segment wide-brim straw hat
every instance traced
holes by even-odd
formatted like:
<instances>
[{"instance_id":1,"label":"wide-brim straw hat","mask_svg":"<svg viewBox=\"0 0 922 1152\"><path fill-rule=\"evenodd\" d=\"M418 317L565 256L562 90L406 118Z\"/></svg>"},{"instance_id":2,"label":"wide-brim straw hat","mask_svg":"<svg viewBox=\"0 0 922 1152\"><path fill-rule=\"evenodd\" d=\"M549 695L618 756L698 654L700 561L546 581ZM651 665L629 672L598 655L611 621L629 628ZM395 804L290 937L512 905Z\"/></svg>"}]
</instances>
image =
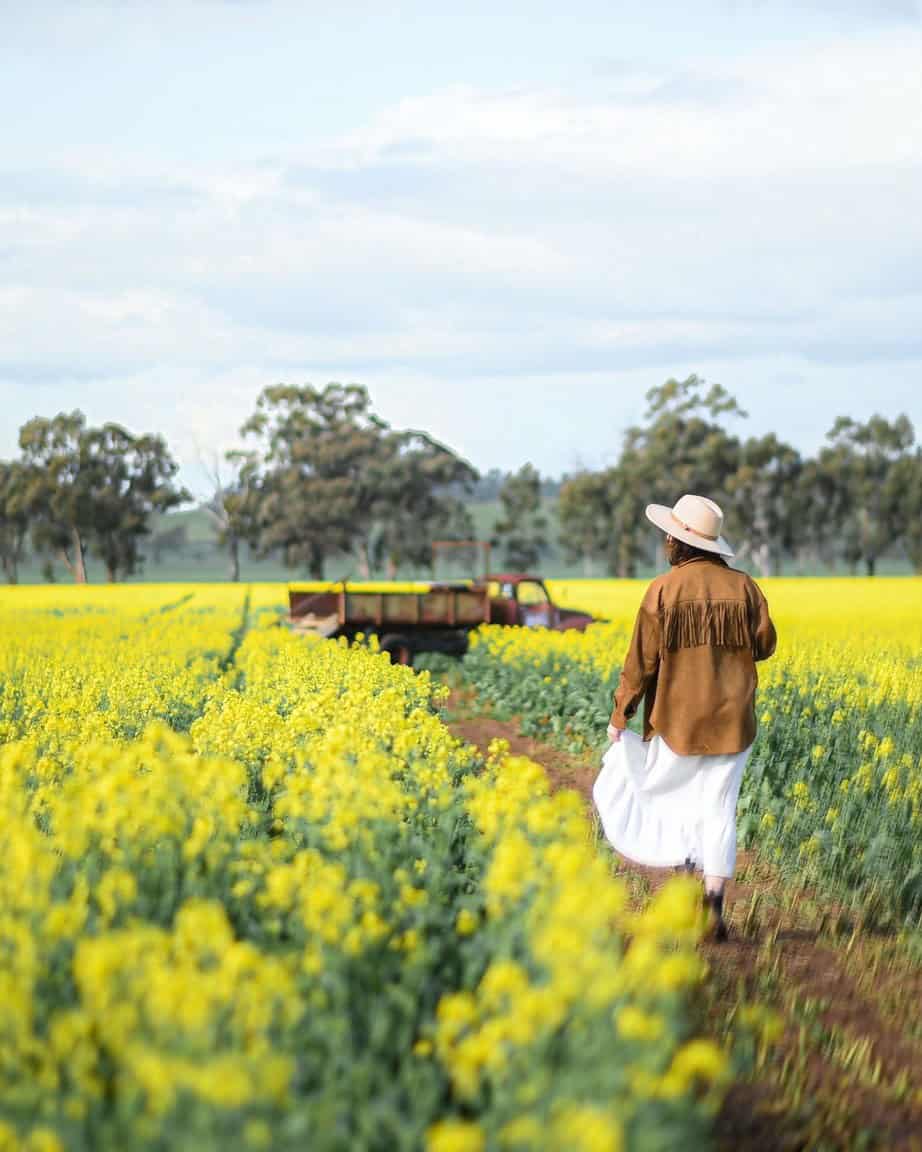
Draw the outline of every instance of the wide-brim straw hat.
<instances>
[{"instance_id":1,"label":"wide-brim straw hat","mask_svg":"<svg viewBox=\"0 0 922 1152\"><path fill-rule=\"evenodd\" d=\"M724 556L732 557L734 553L728 542L721 534L723 519L722 509L712 500L698 495L686 494L671 508L657 504L651 504L646 507L646 516L654 525L673 537L704 551L712 552Z\"/></svg>"}]
</instances>

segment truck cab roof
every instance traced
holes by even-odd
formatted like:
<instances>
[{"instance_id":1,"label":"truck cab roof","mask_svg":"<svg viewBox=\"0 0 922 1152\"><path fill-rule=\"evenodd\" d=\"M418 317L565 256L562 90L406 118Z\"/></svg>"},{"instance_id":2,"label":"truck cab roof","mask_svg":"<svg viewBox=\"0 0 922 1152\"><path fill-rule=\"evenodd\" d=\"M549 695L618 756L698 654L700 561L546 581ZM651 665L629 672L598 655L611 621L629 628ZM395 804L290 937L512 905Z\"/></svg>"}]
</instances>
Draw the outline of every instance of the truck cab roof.
<instances>
[{"instance_id":1,"label":"truck cab roof","mask_svg":"<svg viewBox=\"0 0 922 1152\"><path fill-rule=\"evenodd\" d=\"M543 578L538 575L518 572L519 573L490 573L484 578L486 582L491 582L511 584L517 584L523 582L534 582L543 583Z\"/></svg>"}]
</instances>

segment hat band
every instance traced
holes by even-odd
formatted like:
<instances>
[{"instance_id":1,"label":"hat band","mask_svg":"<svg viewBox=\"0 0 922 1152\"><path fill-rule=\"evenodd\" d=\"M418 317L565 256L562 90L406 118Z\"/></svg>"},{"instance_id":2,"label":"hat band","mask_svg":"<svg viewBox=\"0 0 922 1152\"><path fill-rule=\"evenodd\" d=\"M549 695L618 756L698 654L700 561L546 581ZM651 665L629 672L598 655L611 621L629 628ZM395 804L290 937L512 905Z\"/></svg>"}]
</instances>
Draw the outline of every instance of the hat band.
<instances>
[{"instance_id":1,"label":"hat band","mask_svg":"<svg viewBox=\"0 0 922 1152\"><path fill-rule=\"evenodd\" d=\"M673 520L684 529L691 533L709 541L715 542L719 539L719 535L710 535L703 532L686 523L677 517L673 512L669 512Z\"/></svg>"}]
</instances>

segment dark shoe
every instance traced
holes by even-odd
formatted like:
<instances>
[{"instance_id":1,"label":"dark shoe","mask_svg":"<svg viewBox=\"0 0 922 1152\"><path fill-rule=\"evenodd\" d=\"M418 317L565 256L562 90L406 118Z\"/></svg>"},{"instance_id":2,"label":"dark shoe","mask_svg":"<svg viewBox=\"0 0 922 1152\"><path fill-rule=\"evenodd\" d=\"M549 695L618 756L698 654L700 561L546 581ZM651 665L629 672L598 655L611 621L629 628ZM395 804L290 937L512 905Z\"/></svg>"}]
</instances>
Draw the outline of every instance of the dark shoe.
<instances>
[{"instance_id":1,"label":"dark shoe","mask_svg":"<svg viewBox=\"0 0 922 1152\"><path fill-rule=\"evenodd\" d=\"M695 871L695 864L690 857L687 857L684 863L673 867L674 873L681 874L693 875Z\"/></svg>"},{"instance_id":2,"label":"dark shoe","mask_svg":"<svg viewBox=\"0 0 922 1152\"><path fill-rule=\"evenodd\" d=\"M702 939L709 941L722 942L728 939L728 929L723 917L723 892L719 894L711 894L705 893L703 897L703 907L705 915L705 924Z\"/></svg>"}]
</instances>

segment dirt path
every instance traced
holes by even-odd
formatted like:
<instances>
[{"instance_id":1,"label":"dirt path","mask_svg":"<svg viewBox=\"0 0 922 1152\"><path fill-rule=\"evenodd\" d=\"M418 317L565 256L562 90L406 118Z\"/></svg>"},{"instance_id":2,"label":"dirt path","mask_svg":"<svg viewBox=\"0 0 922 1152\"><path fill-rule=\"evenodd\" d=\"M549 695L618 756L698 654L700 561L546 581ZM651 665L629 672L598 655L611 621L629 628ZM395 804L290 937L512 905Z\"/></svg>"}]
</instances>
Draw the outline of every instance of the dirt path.
<instances>
[{"instance_id":1,"label":"dirt path","mask_svg":"<svg viewBox=\"0 0 922 1152\"><path fill-rule=\"evenodd\" d=\"M717 1133L720 1148L769 1150L880 1149L889 1152L922 1152L922 966L912 961L894 938L864 934L837 909L803 888L792 888L753 855L741 852L737 876L725 896L732 938L723 945L702 945L709 967L705 1002L701 1006L701 1027L715 1035L725 1034L741 1001L769 1004L782 1016L785 1031L776 1045L761 1056L753 1079L734 1085L718 1118ZM554 787L575 788L586 798L588 810L598 766L519 733L518 723L479 712L473 696L456 690L445 705L445 720L456 736L484 750L497 737L508 741L512 753L527 756L543 765ZM615 869L626 878L634 900L641 904L670 873L641 868L615 857Z\"/></svg>"}]
</instances>

